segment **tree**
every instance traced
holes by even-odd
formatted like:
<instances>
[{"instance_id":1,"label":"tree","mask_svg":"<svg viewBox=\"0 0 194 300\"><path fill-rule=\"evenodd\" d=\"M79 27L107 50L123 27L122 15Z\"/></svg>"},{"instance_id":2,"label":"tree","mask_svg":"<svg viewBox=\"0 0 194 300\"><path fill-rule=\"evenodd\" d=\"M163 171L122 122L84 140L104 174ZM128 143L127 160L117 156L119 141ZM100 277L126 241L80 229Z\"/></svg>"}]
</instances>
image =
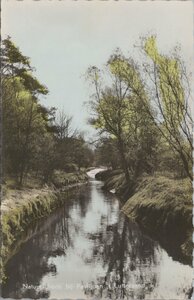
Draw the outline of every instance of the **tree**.
<instances>
[{"instance_id":1,"label":"tree","mask_svg":"<svg viewBox=\"0 0 194 300\"><path fill-rule=\"evenodd\" d=\"M100 130L100 134L104 133L108 133L108 134L113 136L117 141L117 145L119 149L120 157L122 166L125 173L126 179L128 182L130 179L130 177L126 159L125 152L125 148L123 136L123 124L127 122L125 113L126 101L125 95L122 93L121 88L119 90L121 95L117 95L118 90L118 86L116 81L116 86L112 86L111 88L107 88L101 89L99 82L100 75L98 70L94 66L87 71L95 87L96 92L95 95L95 100L91 104L94 114L95 112L95 117L90 120L90 123L96 128ZM120 84L121 86L121 82L117 82Z\"/></svg>"},{"instance_id":2,"label":"tree","mask_svg":"<svg viewBox=\"0 0 194 300\"><path fill-rule=\"evenodd\" d=\"M93 112L93 116L90 120L90 123L98 129L100 134L106 133L111 138L116 139L117 147L120 156L121 166L124 170L126 181L130 182L135 180L143 170L139 170L145 165L148 158L152 153L156 143L154 136L155 128L152 120L147 112L147 108L142 107L142 100L134 93L134 89L141 88L143 96L144 91L140 76L137 71L134 63L126 59L118 50L116 53L111 56L107 64L108 69L111 79L111 86L107 87L103 87L101 82L100 71L95 67L88 68L88 76L95 88L95 93L91 106ZM149 100L146 100L148 108L150 105ZM144 165L142 163L142 155L143 153ZM145 145L149 146L147 149Z\"/></svg>"},{"instance_id":3,"label":"tree","mask_svg":"<svg viewBox=\"0 0 194 300\"><path fill-rule=\"evenodd\" d=\"M27 175L38 177L45 182L51 180L54 169L66 170L67 164L78 164L79 168L86 166L92 161L93 153L86 143L84 139L79 136L77 131L73 130L72 121L72 117L70 117L62 110L57 115L55 107L47 108L40 103L40 97L48 94L48 89L42 84L38 80L33 73L34 69L31 66L30 59L22 54L19 48L15 46L9 37L2 41L2 50L1 54L2 62L2 82L3 130L4 175L5 176L14 176L21 187Z\"/></svg>"},{"instance_id":4,"label":"tree","mask_svg":"<svg viewBox=\"0 0 194 300\"><path fill-rule=\"evenodd\" d=\"M22 54L18 47L17 48L13 42L12 42L10 36L2 41L1 54L1 63L2 85L2 89L4 92L4 86L6 86L6 83L13 79L12 83L14 88L14 79L19 77L26 90L30 91L34 96L38 94L41 94L46 95L48 92L47 88L38 81L32 74L33 69L30 64L30 59Z\"/></svg>"},{"instance_id":5,"label":"tree","mask_svg":"<svg viewBox=\"0 0 194 300\"><path fill-rule=\"evenodd\" d=\"M115 139L107 138L101 138L97 145L96 144L95 155L95 162L98 167L100 165L110 167L114 170L120 167L120 163L118 158L119 156L116 141Z\"/></svg>"},{"instance_id":6,"label":"tree","mask_svg":"<svg viewBox=\"0 0 194 300\"><path fill-rule=\"evenodd\" d=\"M83 135L81 134L80 134L75 138L74 138L71 144L72 145L71 158L72 162L73 162L77 165L79 170L83 167L84 168L86 168L92 165L94 157L93 156L93 152L92 150L86 142Z\"/></svg>"},{"instance_id":7,"label":"tree","mask_svg":"<svg viewBox=\"0 0 194 300\"><path fill-rule=\"evenodd\" d=\"M58 140L62 141L68 138L75 136L76 132L72 127L72 116L68 116L65 112L66 111L62 110L60 111L59 111L57 116L55 120L55 125L57 132L57 136Z\"/></svg>"},{"instance_id":8,"label":"tree","mask_svg":"<svg viewBox=\"0 0 194 300\"><path fill-rule=\"evenodd\" d=\"M6 99L3 99L3 107L4 115L3 113L4 135L4 151L6 155L6 160L9 165L9 170L12 174L12 172L18 176L20 185L22 184L24 174L30 166L31 161L33 158L33 154L35 150L37 139L46 132L46 123L42 117L41 113L39 111L39 106L37 102L28 91L26 91L20 81L16 79L15 86L15 90L16 94L11 100L7 102Z\"/></svg>"},{"instance_id":9,"label":"tree","mask_svg":"<svg viewBox=\"0 0 194 300\"><path fill-rule=\"evenodd\" d=\"M52 178L52 176L57 164L56 159L56 154L57 146L56 141L52 133L48 132L44 132L44 134L40 135L36 138L36 144L35 151L33 155L33 162L32 169L36 171L36 175L37 177L39 172L43 178L43 182L49 182Z\"/></svg>"},{"instance_id":10,"label":"tree","mask_svg":"<svg viewBox=\"0 0 194 300\"><path fill-rule=\"evenodd\" d=\"M193 148L192 139L192 126L191 103L191 98L190 79L184 63L178 54L177 50L169 56L160 54L156 45L156 37L152 36L144 40L143 48L144 52L151 61L151 64L144 64L144 71L148 76L152 85L152 90L153 94L149 96L154 98L154 104L157 109L157 115L154 116L151 114L160 132L168 143L172 150L179 155L187 175L192 182L192 152Z\"/></svg>"},{"instance_id":11,"label":"tree","mask_svg":"<svg viewBox=\"0 0 194 300\"><path fill-rule=\"evenodd\" d=\"M55 124L56 132L55 136L56 140L56 168L61 169L65 169L65 165L71 162L71 157L70 159L71 153L71 139L74 137L75 133L72 126L72 117L67 115L64 110L60 110L62 111L59 111L55 120Z\"/></svg>"},{"instance_id":12,"label":"tree","mask_svg":"<svg viewBox=\"0 0 194 300\"><path fill-rule=\"evenodd\" d=\"M3 118L3 142L4 164L4 173L8 173L16 175L21 186L22 185L24 174L34 165L33 156L36 151L38 137L45 134L49 127L49 115L52 115L52 111L46 110L39 104L39 95L46 95L48 92L47 88L38 81L32 74L33 68L31 67L29 58L23 55L19 49L13 43L9 37L2 41L2 51L1 55L2 61L2 96Z\"/></svg>"},{"instance_id":13,"label":"tree","mask_svg":"<svg viewBox=\"0 0 194 300\"><path fill-rule=\"evenodd\" d=\"M191 103L191 98L190 79L184 63L180 57L177 50L169 56L160 54L156 46L156 38L152 36L144 39L141 47L146 57L146 61L143 65L143 70L134 62L132 58L127 58L120 54L112 56L111 61L112 73L119 74L120 80L125 84L126 90L130 91L131 96L136 99L139 104L140 102L140 110L144 110L144 114L150 119L152 124L155 124L158 134L163 136L168 143L172 150L176 152L179 156L186 173L188 177L192 180L192 152L193 148L192 143L192 126ZM149 59L151 63L147 62Z\"/></svg>"}]
</instances>

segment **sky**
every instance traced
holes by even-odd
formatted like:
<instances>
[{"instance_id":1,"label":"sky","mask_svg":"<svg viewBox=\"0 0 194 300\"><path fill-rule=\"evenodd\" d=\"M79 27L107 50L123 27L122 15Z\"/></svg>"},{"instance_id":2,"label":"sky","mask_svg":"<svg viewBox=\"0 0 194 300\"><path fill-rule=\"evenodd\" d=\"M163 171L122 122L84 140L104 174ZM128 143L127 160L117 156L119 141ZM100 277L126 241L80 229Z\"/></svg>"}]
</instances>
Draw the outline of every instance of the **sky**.
<instances>
[{"instance_id":1,"label":"sky","mask_svg":"<svg viewBox=\"0 0 194 300\"><path fill-rule=\"evenodd\" d=\"M90 137L95 133L86 122L90 113L84 103L88 101L92 91L84 76L89 66L103 67L113 51L118 47L127 55L136 56L137 49L132 46L138 42L139 37L151 33L157 34L158 45L162 52L168 53L177 43L181 45L183 56L187 63L191 63L193 52L193 14L192 1L126 1L122 0L118 1L94 1L52 0L42 0L38 1L32 0L19 1L15 0L2 0L2 34L3 38L9 35L15 44L19 47L23 54L31 58L31 65L37 69L35 74L39 81L47 86L50 94L41 100L42 104L49 107L54 106L65 111L69 115L73 116L74 126L86 132Z\"/></svg>"}]
</instances>

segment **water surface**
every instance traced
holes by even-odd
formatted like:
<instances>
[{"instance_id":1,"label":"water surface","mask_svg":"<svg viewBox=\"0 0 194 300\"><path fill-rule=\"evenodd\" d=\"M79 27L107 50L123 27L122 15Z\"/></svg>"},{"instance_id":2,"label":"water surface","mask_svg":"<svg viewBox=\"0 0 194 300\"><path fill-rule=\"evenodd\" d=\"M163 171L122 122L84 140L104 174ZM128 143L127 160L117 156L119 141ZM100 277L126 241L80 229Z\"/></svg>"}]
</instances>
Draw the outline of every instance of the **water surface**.
<instances>
[{"instance_id":1,"label":"water surface","mask_svg":"<svg viewBox=\"0 0 194 300\"><path fill-rule=\"evenodd\" d=\"M119 200L113 194L102 191L100 182L93 180L89 184L84 186L76 192L73 198L65 202L63 207L58 210L45 220L38 223L31 232L28 241L23 244L18 252L8 263L6 267L7 281L2 288L2 297L17 298L83 299L181 299L188 299L187 293L191 286L192 268L174 260L158 243L144 234L137 225L129 220L120 210ZM89 174L94 175L95 170Z\"/></svg>"}]
</instances>

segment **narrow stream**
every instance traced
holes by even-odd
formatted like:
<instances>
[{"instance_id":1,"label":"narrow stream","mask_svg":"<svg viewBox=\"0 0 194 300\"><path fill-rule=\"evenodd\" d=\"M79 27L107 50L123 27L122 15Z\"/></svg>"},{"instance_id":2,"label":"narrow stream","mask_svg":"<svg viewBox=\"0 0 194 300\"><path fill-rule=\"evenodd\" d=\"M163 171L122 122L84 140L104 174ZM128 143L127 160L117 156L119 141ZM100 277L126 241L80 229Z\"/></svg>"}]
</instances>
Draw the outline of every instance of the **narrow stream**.
<instances>
[{"instance_id":1,"label":"narrow stream","mask_svg":"<svg viewBox=\"0 0 194 300\"><path fill-rule=\"evenodd\" d=\"M21 298L80 299L147 299L151 300L168 299L188 299L187 293L191 286L192 274L192 268L174 260L158 243L144 234L135 223L131 222L120 210L120 204L115 195L101 190L102 183L92 179L90 183L80 188L75 197L65 202L63 207L58 210L45 220L40 221L30 238L26 241L8 263L6 267L7 281L2 287L2 297L7 298ZM89 173L94 178L95 170Z\"/></svg>"}]
</instances>

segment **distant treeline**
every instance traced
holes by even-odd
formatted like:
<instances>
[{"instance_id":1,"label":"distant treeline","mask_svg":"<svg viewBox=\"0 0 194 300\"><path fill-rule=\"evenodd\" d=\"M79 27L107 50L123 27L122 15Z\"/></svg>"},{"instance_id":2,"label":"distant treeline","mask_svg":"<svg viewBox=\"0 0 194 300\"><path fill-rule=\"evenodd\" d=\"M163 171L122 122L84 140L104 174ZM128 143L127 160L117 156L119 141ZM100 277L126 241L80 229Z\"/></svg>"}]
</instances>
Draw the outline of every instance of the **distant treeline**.
<instances>
[{"instance_id":1,"label":"distant treeline","mask_svg":"<svg viewBox=\"0 0 194 300\"><path fill-rule=\"evenodd\" d=\"M188 177L192 182L192 126L191 103L191 77L177 47L169 54L161 54L157 48L155 36L148 36L140 39L138 47L133 48L139 53L139 61L135 61L132 57L125 57L118 48L110 57L103 71L94 66L89 67L86 76L94 88L94 92L93 97L89 104L92 112L92 117L89 122L98 130L100 138L96 150L96 160L115 169L122 168L125 174L126 181L133 185L137 178L144 173L151 174L157 171L168 173L175 177Z\"/></svg>"},{"instance_id":2,"label":"distant treeline","mask_svg":"<svg viewBox=\"0 0 194 300\"><path fill-rule=\"evenodd\" d=\"M81 168L90 166L93 159L93 152L88 146L84 139L83 134L72 128L72 117L70 117L63 111L58 111L53 107L49 108L42 105L40 101L41 97L45 96L49 93L47 87L40 83L33 73L34 70L31 65L30 59L22 54L17 46L16 47L9 37L2 41L1 58L2 87L3 131L3 171L4 179L10 177L15 178L18 184L22 185L24 180L29 174L39 178L44 182L48 182L51 178L55 169L60 169L68 172L77 170Z\"/></svg>"}]
</instances>

